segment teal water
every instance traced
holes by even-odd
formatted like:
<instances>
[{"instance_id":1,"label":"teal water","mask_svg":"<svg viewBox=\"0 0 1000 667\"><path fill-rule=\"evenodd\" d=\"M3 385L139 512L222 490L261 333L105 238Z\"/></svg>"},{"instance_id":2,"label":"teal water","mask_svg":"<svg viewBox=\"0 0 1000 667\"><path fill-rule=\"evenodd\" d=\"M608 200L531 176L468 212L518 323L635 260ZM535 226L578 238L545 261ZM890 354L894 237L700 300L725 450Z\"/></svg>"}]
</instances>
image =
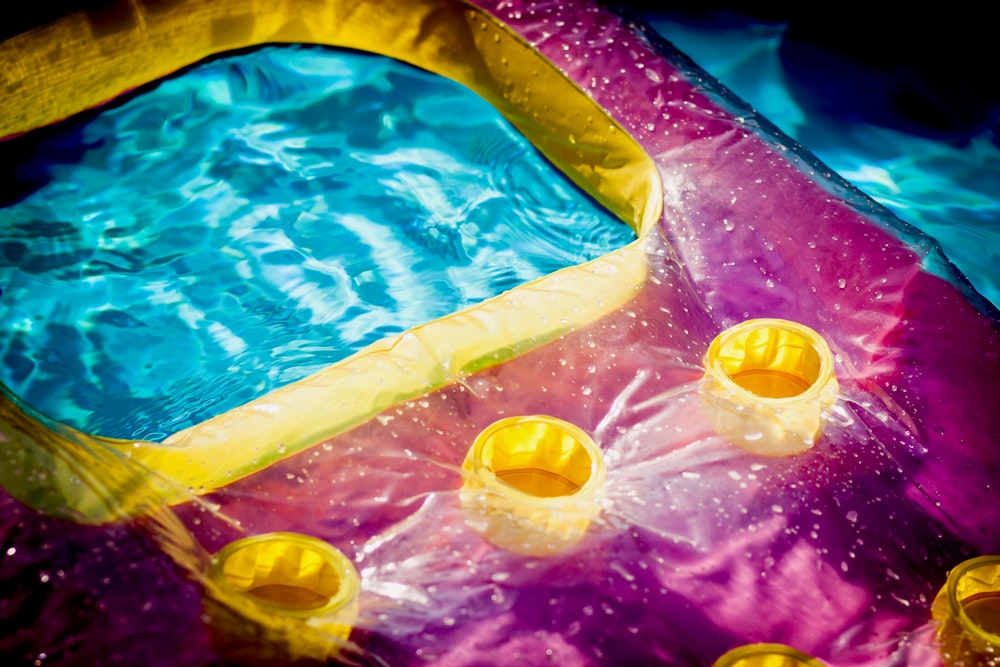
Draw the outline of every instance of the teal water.
<instances>
[{"instance_id":1,"label":"teal water","mask_svg":"<svg viewBox=\"0 0 1000 667\"><path fill-rule=\"evenodd\" d=\"M466 307L559 269L593 259L634 240L634 232L582 194L482 99L457 84L386 58L319 48L271 47L202 64L82 123L70 123L43 141L18 173L40 187L0 211L0 380L46 415L108 437L158 439L313 373L381 338Z\"/></svg>"},{"instance_id":2,"label":"teal water","mask_svg":"<svg viewBox=\"0 0 1000 667\"><path fill-rule=\"evenodd\" d=\"M1000 147L987 131L960 144L927 138L890 128L804 109L792 95L779 50L786 26L779 23L703 22L683 20L678 16L650 16L652 27L777 127L804 146L830 168L905 221L938 240L948 258L958 267L976 290L995 305L1000 306Z\"/></svg>"}]
</instances>

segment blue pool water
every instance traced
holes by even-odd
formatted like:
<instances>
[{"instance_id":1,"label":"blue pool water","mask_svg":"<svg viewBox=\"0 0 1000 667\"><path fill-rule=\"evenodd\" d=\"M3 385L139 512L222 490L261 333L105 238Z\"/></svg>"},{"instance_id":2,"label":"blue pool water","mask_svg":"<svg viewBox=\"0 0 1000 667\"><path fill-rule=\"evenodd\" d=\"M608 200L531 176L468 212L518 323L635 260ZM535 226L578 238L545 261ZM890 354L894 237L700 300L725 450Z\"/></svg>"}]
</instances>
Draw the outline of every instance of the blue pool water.
<instances>
[{"instance_id":1,"label":"blue pool water","mask_svg":"<svg viewBox=\"0 0 1000 667\"><path fill-rule=\"evenodd\" d=\"M792 79L779 50L790 26L783 22L763 22L723 12L698 16L683 13L657 12L646 17L654 29L785 133L802 144L829 167L904 220L938 240L948 258L964 273L975 289L995 305L1000 306L1000 144L988 128L958 141L933 138L852 117L828 113L817 107L804 105L793 92ZM947 49L947 44L919 45L919 49ZM963 63L942 59L942 66L960 67ZM843 105L864 104L865 100L844 100ZM821 76L824 70L817 65L812 76ZM809 70L809 63L798 62L799 69ZM957 76L960 72L945 72L943 76ZM881 85L893 85L888 77ZM812 81L815 90L822 82Z\"/></svg>"},{"instance_id":2,"label":"blue pool water","mask_svg":"<svg viewBox=\"0 0 1000 667\"><path fill-rule=\"evenodd\" d=\"M595 258L635 239L632 230L591 201L541 157L491 106L460 85L383 57L324 49L272 47L205 63L83 123L72 123L44 141L20 171L30 193L0 211L0 378L18 395L47 415L101 435L156 440L314 372L379 339L452 312L559 269Z\"/></svg>"}]
</instances>

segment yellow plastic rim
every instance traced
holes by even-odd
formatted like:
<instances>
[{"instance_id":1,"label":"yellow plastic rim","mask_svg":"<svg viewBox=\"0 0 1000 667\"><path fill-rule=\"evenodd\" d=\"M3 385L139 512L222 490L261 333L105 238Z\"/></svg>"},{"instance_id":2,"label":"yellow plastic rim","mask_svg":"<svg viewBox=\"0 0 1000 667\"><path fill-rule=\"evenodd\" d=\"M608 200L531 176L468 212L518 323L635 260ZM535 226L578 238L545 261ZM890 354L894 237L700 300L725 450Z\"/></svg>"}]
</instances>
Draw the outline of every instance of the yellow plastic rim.
<instances>
[{"instance_id":1,"label":"yellow plastic rim","mask_svg":"<svg viewBox=\"0 0 1000 667\"><path fill-rule=\"evenodd\" d=\"M705 375L700 389L709 420L716 432L731 443L753 454L772 457L798 455L813 447L825 430L828 412L837 401L839 388L834 371L834 360L828 344L817 332L802 324L775 318L750 319L723 331L711 343L704 357Z\"/></svg>"},{"instance_id":2,"label":"yellow plastic rim","mask_svg":"<svg viewBox=\"0 0 1000 667\"><path fill-rule=\"evenodd\" d=\"M759 643L746 645L730 650L713 663L713 667L823 667L821 662L804 653L786 645L774 643Z\"/></svg>"},{"instance_id":3,"label":"yellow plastic rim","mask_svg":"<svg viewBox=\"0 0 1000 667\"><path fill-rule=\"evenodd\" d=\"M347 606L357 598L360 590L360 581L356 569L347 557L329 544L313 537L295 533L277 532L240 539L227 545L214 557L208 576L225 593L239 596L272 613L295 618L306 618L325 615Z\"/></svg>"},{"instance_id":4,"label":"yellow plastic rim","mask_svg":"<svg viewBox=\"0 0 1000 667\"><path fill-rule=\"evenodd\" d=\"M547 415L532 415L506 418L492 424L480 433L470 447L464 462L461 501L468 523L488 541L501 549L527 556L545 557L571 549L587 534L593 521L601 512L600 500L604 492L605 470L602 452L589 435L571 423Z\"/></svg>"},{"instance_id":5,"label":"yellow plastic rim","mask_svg":"<svg viewBox=\"0 0 1000 667\"><path fill-rule=\"evenodd\" d=\"M706 356L706 370L728 391L747 400L776 404L809 400L819 397L829 383L834 380L833 356L826 341L813 329L794 322L772 318L762 318L745 321L720 333L711 343Z\"/></svg>"},{"instance_id":6,"label":"yellow plastic rim","mask_svg":"<svg viewBox=\"0 0 1000 667\"><path fill-rule=\"evenodd\" d=\"M1000 555L988 555L967 560L951 570L945 586L949 605L953 616L958 622L962 629L985 645L1000 651Z\"/></svg>"},{"instance_id":7,"label":"yellow plastic rim","mask_svg":"<svg viewBox=\"0 0 1000 667\"><path fill-rule=\"evenodd\" d=\"M568 422L546 415L535 415L506 418L493 423L476 438L467 458L467 469L473 471L487 489L527 504L548 503L553 499L570 496L590 494L603 483L604 474L603 455L593 439L580 428Z\"/></svg>"}]
</instances>

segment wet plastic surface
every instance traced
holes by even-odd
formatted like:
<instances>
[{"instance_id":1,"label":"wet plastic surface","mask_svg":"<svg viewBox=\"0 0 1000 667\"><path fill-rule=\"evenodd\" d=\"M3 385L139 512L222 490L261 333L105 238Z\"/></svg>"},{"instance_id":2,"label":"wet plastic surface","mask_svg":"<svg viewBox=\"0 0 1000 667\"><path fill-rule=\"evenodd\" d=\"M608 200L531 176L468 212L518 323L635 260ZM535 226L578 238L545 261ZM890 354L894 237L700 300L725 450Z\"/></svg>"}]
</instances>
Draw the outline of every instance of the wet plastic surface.
<instances>
[{"instance_id":1,"label":"wet plastic surface","mask_svg":"<svg viewBox=\"0 0 1000 667\"><path fill-rule=\"evenodd\" d=\"M807 154L768 129L656 36L596 5L506 1L484 5L552 60L631 132L653 158L664 185L664 214L642 248L649 272L634 299L542 346L385 409L351 429L176 509L176 519L83 527L37 516L10 498L2 503L5 555L1 585L11 591L5 617L15 628L0 645L8 655L70 665L114 655L131 664L211 664L216 657L199 618L205 556L246 535L288 530L320 538L354 559L361 579L358 623L339 659L359 664L710 665L729 649L755 641L787 644L830 665L941 665L930 608L950 569L971 556L1000 552L1000 391L1000 327L996 310L970 292L931 243L835 177L827 178ZM602 449L607 478L600 513L576 547L541 559L495 547L469 523L461 505L462 463L475 436L502 417L548 414L582 428ZM704 355L714 337L725 328L757 317L779 317L809 326L830 344L839 390L815 446L794 456L765 457L735 446L715 432L700 406ZM83 604L101 611L81 618L72 611ZM50 588L27 602L38 582ZM181 644L182 655L161 650Z\"/></svg>"}]
</instances>

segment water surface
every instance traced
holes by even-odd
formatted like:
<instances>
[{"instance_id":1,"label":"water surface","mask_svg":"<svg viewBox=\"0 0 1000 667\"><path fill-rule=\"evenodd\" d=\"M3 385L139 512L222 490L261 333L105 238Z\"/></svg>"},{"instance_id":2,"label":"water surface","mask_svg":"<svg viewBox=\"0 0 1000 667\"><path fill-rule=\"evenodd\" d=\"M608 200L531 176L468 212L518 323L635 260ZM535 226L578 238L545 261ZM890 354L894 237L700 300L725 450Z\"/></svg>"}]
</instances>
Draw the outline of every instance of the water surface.
<instances>
[{"instance_id":1,"label":"water surface","mask_svg":"<svg viewBox=\"0 0 1000 667\"><path fill-rule=\"evenodd\" d=\"M83 429L111 437L158 439L313 373L382 338L458 310L561 268L594 259L635 239L633 231L590 200L555 169L490 106L463 86L387 58L324 48L270 47L202 64L84 122L69 123L43 142L18 172L31 193L0 211L0 345L2 381L43 413Z\"/></svg>"}]
</instances>

